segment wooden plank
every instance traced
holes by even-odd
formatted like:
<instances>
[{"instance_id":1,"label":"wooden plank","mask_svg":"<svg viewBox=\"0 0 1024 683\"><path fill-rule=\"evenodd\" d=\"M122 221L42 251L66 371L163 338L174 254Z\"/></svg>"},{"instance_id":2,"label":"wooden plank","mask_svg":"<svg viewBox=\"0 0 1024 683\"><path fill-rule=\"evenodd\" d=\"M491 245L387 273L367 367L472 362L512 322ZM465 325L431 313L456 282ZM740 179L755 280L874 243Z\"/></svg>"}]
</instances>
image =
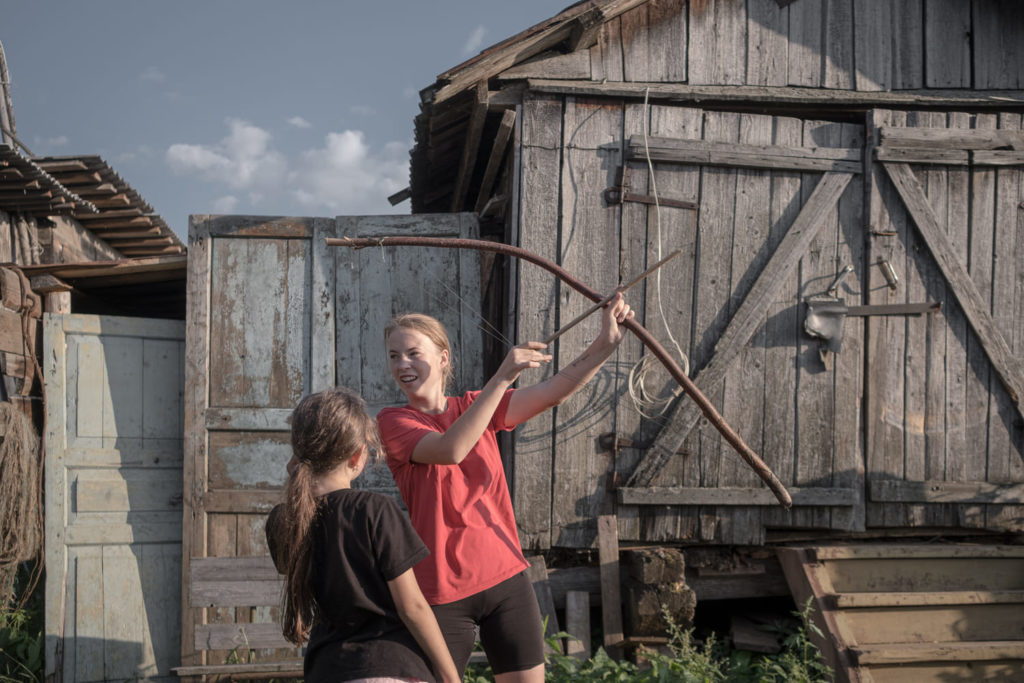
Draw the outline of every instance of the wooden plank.
<instances>
[{"instance_id":1,"label":"wooden plank","mask_svg":"<svg viewBox=\"0 0 1024 683\"><path fill-rule=\"evenodd\" d=\"M547 570L544 556L533 556L528 559L530 566L526 571L527 578L531 581L538 603L542 619L545 624L544 635L546 640L561 631L550 586L547 580ZM545 651L551 651L550 647L546 642Z\"/></svg>"},{"instance_id":2,"label":"wooden plank","mask_svg":"<svg viewBox=\"0 0 1024 683\"><path fill-rule=\"evenodd\" d=\"M959 0L927 0L924 21L925 86L931 88L971 88L971 8L969 3L964 3Z\"/></svg>"},{"instance_id":3,"label":"wooden plank","mask_svg":"<svg viewBox=\"0 0 1024 683\"><path fill-rule=\"evenodd\" d=\"M198 582L193 576L192 592L189 598L192 607L237 606L271 606L280 604L284 581L281 576L271 581L247 581L231 580Z\"/></svg>"},{"instance_id":4,"label":"wooden plank","mask_svg":"<svg viewBox=\"0 0 1024 683\"><path fill-rule=\"evenodd\" d=\"M577 50L566 54L550 53L540 58L514 66L499 73L496 78L501 81L506 81L540 77L554 79L566 79L570 80L587 79L591 78L591 59L589 50Z\"/></svg>"},{"instance_id":5,"label":"wooden plank","mask_svg":"<svg viewBox=\"0 0 1024 683\"><path fill-rule=\"evenodd\" d=\"M645 3L620 15L623 53L623 77L625 81L642 82L683 82L687 80L687 3L683 0L663 0L653 3Z\"/></svg>"},{"instance_id":6,"label":"wooden plank","mask_svg":"<svg viewBox=\"0 0 1024 683\"><path fill-rule=\"evenodd\" d=\"M309 391L313 393L332 387L338 383L336 375L337 360L336 355L336 326L337 280L335 275L338 271L336 258L343 250L328 248L324 238L337 236L335 220L314 218L311 251L312 256L310 301L311 315L310 332ZM207 416L208 426L210 417L208 412ZM283 407L282 412L289 410Z\"/></svg>"},{"instance_id":7,"label":"wooden plank","mask_svg":"<svg viewBox=\"0 0 1024 683\"><path fill-rule=\"evenodd\" d=\"M844 89L852 89L855 79L853 33L851 29L854 23L853 0L831 0L823 6L824 20L823 40L824 44L823 56L823 84L825 88ZM880 36L875 41L880 42Z\"/></svg>"},{"instance_id":8,"label":"wooden plank","mask_svg":"<svg viewBox=\"0 0 1024 683\"><path fill-rule=\"evenodd\" d=\"M958 149L925 149L914 147L876 147L875 152L875 159L880 161L920 164L961 165L968 165L971 157L967 151Z\"/></svg>"},{"instance_id":9,"label":"wooden plank","mask_svg":"<svg viewBox=\"0 0 1024 683\"><path fill-rule=\"evenodd\" d=\"M999 504L1014 504L1024 499L1024 484L999 484L984 482L972 482L933 480L925 481L872 481L869 488L871 501L883 502L956 503Z\"/></svg>"},{"instance_id":10,"label":"wooden plank","mask_svg":"<svg viewBox=\"0 0 1024 683\"><path fill-rule=\"evenodd\" d=\"M754 0L747 3L746 35L747 39L746 56L747 68L746 83L751 85L774 86L786 86L788 81L787 65L789 9L774 0Z\"/></svg>"},{"instance_id":11,"label":"wooden plank","mask_svg":"<svg viewBox=\"0 0 1024 683\"><path fill-rule=\"evenodd\" d=\"M566 654L582 661L590 660L591 653L590 594L584 591L567 591L566 596L566 631L573 637L566 640Z\"/></svg>"},{"instance_id":12,"label":"wooden plank","mask_svg":"<svg viewBox=\"0 0 1024 683\"><path fill-rule=\"evenodd\" d=\"M522 112L522 133L518 143L521 155L520 224L524 226L557 226L559 221L558 202L552 200L555 188L561 194L560 153L562 134L562 100L551 96L530 97L524 101ZM551 546L552 504L553 411L545 411L517 429L512 436L514 448L513 493L520 539L525 549L543 549ZM537 270L527 268L516 262L511 269L519 274L516 300L518 340L544 339L557 329L558 285L554 278L540 276ZM523 229L520 234L520 246L557 262L559 252L557 230ZM539 382L554 371L548 366L536 378Z\"/></svg>"},{"instance_id":13,"label":"wooden plank","mask_svg":"<svg viewBox=\"0 0 1024 683\"><path fill-rule=\"evenodd\" d=\"M564 118L565 149L561 171L561 213L558 232L560 264L571 273L588 273L588 283L599 291L611 292L619 282L620 205L605 205L602 194L608 183L607 171L619 158L618 148L623 121L621 104L606 101L569 99L566 103ZM552 519L553 544L565 547L591 547L595 539L595 518L612 502L605 481L613 465L611 453L596 451L587 439L573 438L582 424L597 432L614 431L614 412L610 397L613 368L606 365L585 389L570 396L555 408ZM559 338L553 349L558 371L564 370L599 333L601 322L598 316L591 316ZM560 322L572 320L593 303L575 294L561 294L557 316ZM537 304L531 301L525 310L534 310Z\"/></svg>"},{"instance_id":14,"label":"wooden plank","mask_svg":"<svg viewBox=\"0 0 1024 683\"><path fill-rule=\"evenodd\" d=\"M206 526L206 513L203 508L203 493L206 488L206 469L205 465L206 437L204 412L207 407L210 339L209 334L209 282L212 247L208 223L200 217L190 218L189 237L187 292L189 302L186 325L185 368L185 446L183 464L184 497L183 502L183 518L192 522L184 524L181 531L183 565L193 556L205 556L207 549ZM194 648L195 622L202 619L201 611L192 609L183 599L181 622L181 665L202 665L206 663L205 655ZM191 574L182 570L181 595L191 594Z\"/></svg>"},{"instance_id":15,"label":"wooden plank","mask_svg":"<svg viewBox=\"0 0 1024 683\"><path fill-rule=\"evenodd\" d=\"M862 608L854 610L846 610L841 613L848 623L853 640L848 642L862 646L880 643L907 642L916 643L930 643L997 640L1011 634L1020 635L1020 606L1015 604L972 605L903 607L897 610L882 608Z\"/></svg>"},{"instance_id":16,"label":"wooden plank","mask_svg":"<svg viewBox=\"0 0 1024 683\"><path fill-rule=\"evenodd\" d=\"M730 364L737 358L742 347L747 343L761 321L761 317L776 289L792 272L822 225L829 208L837 202L853 175L845 173L835 173L823 177L789 228L787 233L715 345L715 354L693 380L701 390L718 385ZM700 417L700 411L692 401L683 401L676 409L668 425L663 428L648 454L628 482L629 486L649 485L660 468L660 461L676 451Z\"/></svg>"},{"instance_id":17,"label":"wooden plank","mask_svg":"<svg viewBox=\"0 0 1024 683\"><path fill-rule=\"evenodd\" d=\"M618 501L623 504L636 505L708 505L731 506L772 505L777 501L770 490L763 488L752 488L721 486L714 488L686 487L657 487L637 488L627 487L617 489ZM794 507L815 506L851 506L857 503L858 493L850 488L814 488L786 487L792 497Z\"/></svg>"},{"instance_id":18,"label":"wooden plank","mask_svg":"<svg viewBox=\"0 0 1024 683\"><path fill-rule=\"evenodd\" d=\"M1024 32L1024 17L1016 3L997 0L993 2L975 2L972 7L971 35L973 42L973 65L974 87L985 88L1014 88L1024 85L1024 50L1021 45L1020 37Z\"/></svg>"},{"instance_id":19,"label":"wooden plank","mask_svg":"<svg viewBox=\"0 0 1024 683\"><path fill-rule=\"evenodd\" d=\"M499 171L513 130L515 125L516 113L515 109L507 109L503 113L492 147L480 186L478 195L474 210L479 214L491 196L491 192Z\"/></svg>"},{"instance_id":20,"label":"wooden plank","mask_svg":"<svg viewBox=\"0 0 1024 683\"><path fill-rule=\"evenodd\" d=\"M693 342L694 295L697 287L694 277L699 257L696 249L699 217L696 212L662 207L639 209L647 218L645 245L647 263L656 262L672 247L684 248L684 256L676 259L671 267L660 270L646 286L643 316L644 325L659 339L667 341L666 347L680 359L688 358ZM698 509L678 509L640 508L643 541L666 542L697 537L699 524ZM703 125L703 112L697 109L655 105L651 107L650 133L678 138L701 138ZM697 197L699 193L700 168L672 165L655 167L655 190L663 196ZM699 459L674 454L658 479L663 485L700 485ZM648 358L648 372L644 375L647 386L669 400L677 384L660 365ZM635 469L642 455L642 451L634 450L626 457L620 449L616 467L624 481ZM659 408L656 419L642 421L639 439L649 443L657 434L661 416L670 407L667 403ZM624 531L624 519L630 518L621 505L617 512L621 538ZM692 439L683 446L697 452L696 441ZM623 230L626 231L626 217L631 209L623 208ZM637 345L637 354L644 353Z\"/></svg>"},{"instance_id":21,"label":"wooden plank","mask_svg":"<svg viewBox=\"0 0 1024 683\"><path fill-rule=\"evenodd\" d=\"M1019 145L1024 145L1024 134L1018 131L1003 129L970 129L963 127L955 127L951 128L932 126L904 127L882 126L878 128L879 144L887 148L919 148L937 150L995 150L1000 148L1013 147L1019 149Z\"/></svg>"},{"instance_id":22,"label":"wooden plank","mask_svg":"<svg viewBox=\"0 0 1024 683\"><path fill-rule=\"evenodd\" d=\"M1024 165L1024 152L1015 150L1014 151L998 150L979 150L970 152L970 160L972 165L979 166L987 165L996 166L1019 166Z\"/></svg>"},{"instance_id":23,"label":"wooden plank","mask_svg":"<svg viewBox=\"0 0 1024 683\"><path fill-rule=\"evenodd\" d=\"M1024 604L1024 590L1008 590L1006 591L930 591L862 593L837 594L834 599L838 608L889 607L935 605L990 604Z\"/></svg>"},{"instance_id":24,"label":"wooden plank","mask_svg":"<svg viewBox=\"0 0 1024 683\"><path fill-rule=\"evenodd\" d=\"M600 515L597 520L598 532L598 543L601 583L602 623L605 649L617 646L623 639L622 611L621 607L619 561L617 526L614 515Z\"/></svg>"},{"instance_id":25,"label":"wooden plank","mask_svg":"<svg viewBox=\"0 0 1024 683\"><path fill-rule=\"evenodd\" d=\"M854 0L853 9L853 18L854 62L856 66L854 77L855 89L859 91L885 91L890 89L893 79L893 32L892 3L887 0ZM904 36L900 36L900 41L904 40Z\"/></svg>"},{"instance_id":26,"label":"wooden plank","mask_svg":"<svg viewBox=\"0 0 1024 683\"><path fill-rule=\"evenodd\" d=\"M788 84L796 86L821 87L824 69L822 61L825 55L823 30L824 8L823 3L795 3L789 6L789 19Z\"/></svg>"},{"instance_id":27,"label":"wooden plank","mask_svg":"<svg viewBox=\"0 0 1024 683\"><path fill-rule=\"evenodd\" d=\"M284 637L279 624L269 623L217 623L197 626L193 646L196 650L212 651L257 648L284 648L292 646Z\"/></svg>"},{"instance_id":28,"label":"wooden plank","mask_svg":"<svg viewBox=\"0 0 1024 683\"><path fill-rule=\"evenodd\" d=\"M832 560L868 560L910 558L916 559L961 558L979 559L996 558L1024 558L1024 547L1003 545L976 545L962 544L958 545L936 544L898 545L886 544L869 544L865 545L831 546L815 547L814 556L817 561Z\"/></svg>"},{"instance_id":29,"label":"wooden plank","mask_svg":"<svg viewBox=\"0 0 1024 683\"><path fill-rule=\"evenodd\" d=\"M987 355L1018 411L1024 416L1024 408L1020 404L1020 397L1024 391L1024 376L1006 341L996 327L985 303L963 265L956 259L948 238L940 226L917 181L909 167L902 164L885 164L885 169L893 181L949 284L964 310Z\"/></svg>"},{"instance_id":30,"label":"wooden plank","mask_svg":"<svg viewBox=\"0 0 1024 683\"><path fill-rule=\"evenodd\" d=\"M473 170L475 166L478 151L488 110L488 88L486 79L477 83L473 89L474 100L471 111L469 123L464 137L461 157L456 178L456 183L450 211L455 212L463 210L467 195Z\"/></svg>"},{"instance_id":31,"label":"wooden plank","mask_svg":"<svg viewBox=\"0 0 1024 683\"><path fill-rule=\"evenodd\" d=\"M303 670L303 659L291 659L286 661L270 662L254 662L238 664L232 664L201 666L186 666L176 667L172 670L180 677L208 674L225 675L251 673L280 673L283 677L287 674L294 674L301 675Z\"/></svg>"},{"instance_id":32,"label":"wooden plank","mask_svg":"<svg viewBox=\"0 0 1024 683\"><path fill-rule=\"evenodd\" d=\"M1019 660L1024 658L1024 645L1019 641L997 641L942 643L887 643L870 646L858 646L855 650L856 660L860 666L903 663L956 661L973 662L1000 660Z\"/></svg>"},{"instance_id":33,"label":"wooden plank","mask_svg":"<svg viewBox=\"0 0 1024 683\"><path fill-rule=\"evenodd\" d=\"M290 431L288 420L292 412L292 408L248 408L244 407L234 408L211 407L204 411L204 425L206 429L211 431L284 432Z\"/></svg>"},{"instance_id":34,"label":"wooden plank","mask_svg":"<svg viewBox=\"0 0 1024 683\"><path fill-rule=\"evenodd\" d=\"M689 37L687 64L687 82L694 84L740 85L746 81L746 35L746 9L744 4L722 0L707 0L703 2L687 4L689 15L688 19Z\"/></svg>"},{"instance_id":35,"label":"wooden plank","mask_svg":"<svg viewBox=\"0 0 1024 683\"><path fill-rule=\"evenodd\" d=\"M796 355L800 336L804 334L799 316L802 297L802 285L797 268L791 266L789 275L779 281L775 293L765 301L767 317L765 336L765 391L768 396L796 395ZM794 485L796 416L794 401L765 400L763 451L762 457L785 485ZM800 198L801 177L797 173L773 171L770 204L771 227L765 249L775 254L802 209ZM785 147L797 147L802 144L802 122L797 118L775 117L773 144ZM762 511L762 519L765 526L787 527L792 525L792 512L777 506Z\"/></svg>"},{"instance_id":36,"label":"wooden plank","mask_svg":"<svg viewBox=\"0 0 1024 683\"><path fill-rule=\"evenodd\" d=\"M746 168L813 171L841 171L853 173L861 173L861 150L857 148L807 147L783 147L766 144L750 144L678 139L659 137L649 137L645 144L642 135L632 135L629 141L629 154L631 158L644 158L649 154L652 161Z\"/></svg>"},{"instance_id":37,"label":"wooden plank","mask_svg":"<svg viewBox=\"0 0 1024 683\"><path fill-rule=\"evenodd\" d=\"M591 70L590 81L601 82L623 82L623 67L621 31L621 22L619 16L604 22L599 31L597 43L590 48Z\"/></svg>"}]
</instances>

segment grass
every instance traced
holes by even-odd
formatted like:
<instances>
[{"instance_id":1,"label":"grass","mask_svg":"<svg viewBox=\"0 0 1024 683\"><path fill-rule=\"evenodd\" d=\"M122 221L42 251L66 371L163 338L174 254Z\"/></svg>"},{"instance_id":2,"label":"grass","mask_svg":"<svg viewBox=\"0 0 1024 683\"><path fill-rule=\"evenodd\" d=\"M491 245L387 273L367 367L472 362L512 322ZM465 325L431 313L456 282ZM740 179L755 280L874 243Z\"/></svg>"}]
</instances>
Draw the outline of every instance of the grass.
<instances>
[{"instance_id":1,"label":"grass","mask_svg":"<svg viewBox=\"0 0 1024 683\"><path fill-rule=\"evenodd\" d=\"M601 647L590 660L582 661L559 653L560 639L572 637L565 633L555 634L547 640L555 651L547 655L545 679L547 683L602 681L649 683L812 683L833 681L833 674L810 639L810 633L821 634L811 619L813 608L809 600L802 610L792 612L796 620L791 624L781 624L774 627L782 642L782 650L776 655L760 655L748 651L732 650L712 635L700 642L693 637L693 629L685 630L675 624L667 612L663 613L670 639L667 654L648 650L642 652L643 666L627 660L613 660ZM464 683L487 683L493 680L493 674L486 665L469 668Z\"/></svg>"}]
</instances>

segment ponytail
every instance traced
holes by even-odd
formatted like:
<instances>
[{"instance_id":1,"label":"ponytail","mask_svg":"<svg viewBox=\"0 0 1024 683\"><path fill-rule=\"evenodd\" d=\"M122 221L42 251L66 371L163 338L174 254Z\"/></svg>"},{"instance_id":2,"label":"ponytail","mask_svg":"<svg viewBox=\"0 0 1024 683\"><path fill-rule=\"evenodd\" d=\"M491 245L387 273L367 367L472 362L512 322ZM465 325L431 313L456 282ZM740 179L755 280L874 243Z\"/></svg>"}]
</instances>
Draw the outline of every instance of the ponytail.
<instances>
[{"instance_id":1,"label":"ponytail","mask_svg":"<svg viewBox=\"0 0 1024 683\"><path fill-rule=\"evenodd\" d=\"M289 477L285 490L285 509L283 522L279 528L278 542L284 562L285 585L282 608L282 622L283 634L289 642L300 645L308 639L309 632L316 619L316 602L313 595L312 586L313 525L318 509L318 504L313 492L313 475L308 464L300 463L293 475Z\"/></svg>"}]
</instances>

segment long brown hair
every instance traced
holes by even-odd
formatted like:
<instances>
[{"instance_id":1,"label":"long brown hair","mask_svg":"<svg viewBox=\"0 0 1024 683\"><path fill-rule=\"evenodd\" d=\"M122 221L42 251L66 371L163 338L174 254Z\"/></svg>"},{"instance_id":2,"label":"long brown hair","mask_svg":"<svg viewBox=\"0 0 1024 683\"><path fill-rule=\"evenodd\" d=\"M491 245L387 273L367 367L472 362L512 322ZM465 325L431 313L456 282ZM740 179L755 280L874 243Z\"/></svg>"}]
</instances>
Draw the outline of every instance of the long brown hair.
<instances>
[{"instance_id":1,"label":"long brown hair","mask_svg":"<svg viewBox=\"0 0 1024 683\"><path fill-rule=\"evenodd\" d=\"M283 635L292 643L300 645L307 639L312 626L320 616L312 585L314 527L320 503L313 493L317 478L333 470L364 448L377 452L379 440L375 421L367 414L363 400L354 392L344 387L336 387L304 397L293 411L291 421L291 446L297 465L287 479L282 510L271 531L286 577L282 605L283 617L282 621Z\"/></svg>"},{"instance_id":2,"label":"long brown hair","mask_svg":"<svg viewBox=\"0 0 1024 683\"><path fill-rule=\"evenodd\" d=\"M448 362L443 371L443 379L445 390L449 388L452 383L454 375L454 360L447 332L442 323L434 317L420 313L404 313L396 316L389 321L384 330L385 345L387 344L390 336L396 329L403 328L418 331L428 338L439 350L448 352Z\"/></svg>"}]
</instances>

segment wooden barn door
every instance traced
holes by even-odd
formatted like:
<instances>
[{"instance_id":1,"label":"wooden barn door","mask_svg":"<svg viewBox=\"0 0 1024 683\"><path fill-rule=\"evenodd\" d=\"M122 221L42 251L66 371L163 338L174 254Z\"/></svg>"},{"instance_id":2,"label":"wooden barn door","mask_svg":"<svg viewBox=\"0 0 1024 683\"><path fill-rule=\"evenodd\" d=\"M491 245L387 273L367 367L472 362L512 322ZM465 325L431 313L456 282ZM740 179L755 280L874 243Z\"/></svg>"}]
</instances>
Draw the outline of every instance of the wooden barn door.
<instances>
[{"instance_id":1,"label":"wooden barn door","mask_svg":"<svg viewBox=\"0 0 1024 683\"><path fill-rule=\"evenodd\" d=\"M288 416L303 395L341 383L362 393L372 411L401 402L402 396L390 379L382 338L383 325L394 313L419 310L439 317L453 334L458 386L475 386L481 382L480 277L477 252L404 247L355 251L325 247L324 238L339 236L376 236L394 234L472 238L479 234L475 214L450 214L423 216L381 216L329 219L237 217L195 217L190 228L186 376L186 441L183 557L187 568L190 558L266 555L264 524L266 514L279 499L290 454ZM202 610L184 604L182 623L182 665L223 664L230 652L197 650L196 638L217 625L254 621L272 629L277 608ZM392 491L394 484L382 463L356 482L363 487ZM241 653L245 658L274 659L286 653L270 652ZM183 595L189 595L190 575L183 571Z\"/></svg>"},{"instance_id":2,"label":"wooden barn door","mask_svg":"<svg viewBox=\"0 0 1024 683\"><path fill-rule=\"evenodd\" d=\"M880 527L959 527L1020 531L1024 526L1024 445L1024 241L1024 135L1021 114L912 113L880 110L869 114L870 135L876 144L869 196L871 233L869 288L871 304L940 302L941 312L921 317L870 319L867 340L868 525Z\"/></svg>"},{"instance_id":3,"label":"wooden barn door","mask_svg":"<svg viewBox=\"0 0 1024 683\"><path fill-rule=\"evenodd\" d=\"M807 298L832 296L852 304L861 304L865 269L863 247L863 126L854 124L571 97L536 96L524 102L521 130L521 244L556 259L598 290L609 291L678 247L684 254L626 296L643 325L674 353L674 341L689 359L693 381L794 494L794 510L782 511L769 491L684 395L666 413L642 413L629 397L628 378L646 352L631 336L589 388L517 431L514 496L524 545L586 547L595 542L595 516L615 510L620 539L648 542L704 541L712 543L763 544L766 527L857 529L863 526L863 450L862 427L863 319L847 321L840 351L823 357L820 343L803 332ZM586 307L587 302L520 268L518 338L543 338ZM591 319L559 338L556 353L561 368L583 349L601 324ZM654 362L646 386L654 393L676 386Z\"/></svg>"},{"instance_id":4,"label":"wooden barn door","mask_svg":"<svg viewBox=\"0 0 1024 683\"><path fill-rule=\"evenodd\" d=\"M169 669L177 663L179 647L181 541L184 323L174 321L101 316L48 314L45 319L46 447L46 679L71 682L175 679Z\"/></svg>"}]
</instances>

